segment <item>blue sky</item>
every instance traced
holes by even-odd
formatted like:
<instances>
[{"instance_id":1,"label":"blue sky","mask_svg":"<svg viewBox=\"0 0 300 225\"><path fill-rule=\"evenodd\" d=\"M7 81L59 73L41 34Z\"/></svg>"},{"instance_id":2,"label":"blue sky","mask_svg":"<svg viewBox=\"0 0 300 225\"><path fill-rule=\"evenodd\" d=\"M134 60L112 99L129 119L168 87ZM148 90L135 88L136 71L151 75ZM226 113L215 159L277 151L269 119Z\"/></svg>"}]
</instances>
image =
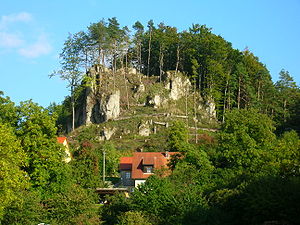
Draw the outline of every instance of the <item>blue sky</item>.
<instances>
[{"instance_id":1,"label":"blue sky","mask_svg":"<svg viewBox=\"0 0 300 225\"><path fill-rule=\"evenodd\" d=\"M205 24L212 29L215 34L219 34L232 43L234 48L242 50L247 46L268 68L275 82L278 78L278 74L282 68L289 71L299 86L300 82L300 0L294 0L168 0L86 0L82 1L76 0L53 0L49 1L33 0L2 0L0 10L0 89L16 103L30 99L46 107L52 102L60 103L68 93L65 82L55 78L49 79L47 75L59 67L58 55L69 32L74 33L85 29L91 23L96 22L103 18L117 17L121 25L130 27L134 22L138 20L145 24L152 18L157 25L160 21L171 26L175 26L181 30L187 29L194 23Z\"/></svg>"}]
</instances>

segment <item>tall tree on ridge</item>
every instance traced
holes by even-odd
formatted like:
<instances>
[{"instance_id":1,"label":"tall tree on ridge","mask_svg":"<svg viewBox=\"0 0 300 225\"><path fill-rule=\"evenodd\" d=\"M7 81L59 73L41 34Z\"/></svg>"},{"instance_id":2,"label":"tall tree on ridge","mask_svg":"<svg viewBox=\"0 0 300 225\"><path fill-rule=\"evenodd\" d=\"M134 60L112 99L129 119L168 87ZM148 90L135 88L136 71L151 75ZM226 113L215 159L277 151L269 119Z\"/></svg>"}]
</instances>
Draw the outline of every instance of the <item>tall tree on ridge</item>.
<instances>
[{"instance_id":1,"label":"tall tree on ridge","mask_svg":"<svg viewBox=\"0 0 300 225\"><path fill-rule=\"evenodd\" d=\"M108 34L106 22L103 19L97 23L94 23L92 24L88 27L90 39L94 41L94 46L97 46L98 53L98 57L97 55L99 65L101 65L105 66L105 50L107 49L108 45Z\"/></svg>"},{"instance_id":2,"label":"tall tree on ridge","mask_svg":"<svg viewBox=\"0 0 300 225\"><path fill-rule=\"evenodd\" d=\"M294 104L294 102L300 94L299 93L299 89L297 86L295 81L294 81L292 76L290 76L289 72L282 69L279 74L279 79L276 83L275 86L279 93L279 100L281 105L282 111L281 109L281 114L283 118L283 122L286 122L289 116L289 109L288 111L289 106Z\"/></svg>"},{"instance_id":3,"label":"tall tree on ridge","mask_svg":"<svg viewBox=\"0 0 300 225\"><path fill-rule=\"evenodd\" d=\"M136 52L138 64L138 72L141 73L142 67L142 60L141 56L142 52L142 36L144 32L144 26L138 21L133 25L133 29L137 30L134 36L134 40L136 47Z\"/></svg>"},{"instance_id":4,"label":"tall tree on ridge","mask_svg":"<svg viewBox=\"0 0 300 225\"><path fill-rule=\"evenodd\" d=\"M115 17L108 19L108 28L107 26L108 31L108 35L110 40L112 55L112 68L114 84L113 86L115 91L116 85L115 83L116 81L115 75L117 67L117 62L118 44L119 44L118 41L120 41L122 35L122 31L119 26L120 25Z\"/></svg>"},{"instance_id":5,"label":"tall tree on ridge","mask_svg":"<svg viewBox=\"0 0 300 225\"><path fill-rule=\"evenodd\" d=\"M71 95L72 115L72 130L76 129L75 128L75 91L76 89L80 84L82 80L83 76L82 67L81 69L82 60L80 56L80 50L81 50L78 45L75 35L69 34L69 38L65 41L64 46L61 53L60 54L60 59L61 69L50 74L50 78L54 76L59 76L62 80L66 80L68 82L68 86L66 86L70 88Z\"/></svg>"},{"instance_id":6,"label":"tall tree on ridge","mask_svg":"<svg viewBox=\"0 0 300 225\"><path fill-rule=\"evenodd\" d=\"M148 26L149 39L148 46L148 54L147 69L147 75L149 78L150 70L150 65L151 49L151 44L152 34L154 27L154 25L153 20L151 20L149 21L147 26Z\"/></svg>"},{"instance_id":7,"label":"tall tree on ridge","mask_svg":"<svg viewBox=\"0 0 300 225\"><path fill-rule=\"evenodd\" d=\"M165 32L166 28L164 24L165 23L160 23L157 30L159 43L159 79L160 83L162 81L162 77L164 62L164 53L166 45L166 41Z\"/></svg>"}]
</instances>

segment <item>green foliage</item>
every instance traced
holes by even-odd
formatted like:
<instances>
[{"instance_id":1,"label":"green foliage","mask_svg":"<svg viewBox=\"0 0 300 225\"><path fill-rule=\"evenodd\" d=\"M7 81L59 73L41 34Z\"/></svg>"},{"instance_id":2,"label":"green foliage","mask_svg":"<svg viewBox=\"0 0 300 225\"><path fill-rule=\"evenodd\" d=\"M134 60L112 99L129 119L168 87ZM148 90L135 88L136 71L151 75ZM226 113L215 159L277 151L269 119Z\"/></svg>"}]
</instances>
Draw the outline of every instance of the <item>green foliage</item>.
<instances>
[{"instance_id":1,"label":"green foliage","mask_svg":"<svg viewBox=\"0 0 300 225\"><path fill-rule=\"evenodd\" d=\"M51 103L48 107L47 109L51 115L55 116L57 117L56 124L58 134L62 134L68 131L68 125L70 124L69 120L71 115L70 112L70 107L71 109L70 102L70 98L66 98L62 104Z\"/></svg>"},{"instance_id":2,"label":"green foliage","mask_svg":"<svg viewBox=\"0 0 300 225\"><path fill-rule=\"evenodd\" d=\"M120 154L115 148L114 145L108 142L101 145L97 143L93 143L89 141L82 141L77 149L73 153L73 159L71 162L73 178L77 181L75 182L85 188L91 188L102 187L105 185L102 180L103 176L103 155L105 151L105 171L106 177L115 177L118 175L118 171Z\"/></svg>"},{"instance_id":3,"label":"green foliage","mask_svg":"<svg viewBox=\"0 0 300 225\"><path fill-rule=\"evenodd\" d=\"M90 142L86 141L84 141L83 143L82 141L80 148L79 148L73 153L74 158L71 162L73 176L76 181L76 183L80 185L85 188L94 188L99 187L103 185L101 181L101 168L102 164L100 164L100 159L102 159L102 154L101 152L96 150Z\"/></svg>"},{"instance_id":4,"label":"green foliage","mask_svg":"<svg viewBox=\"0 0 300 225\"><path fill-rule=\"evenodd\" d=\"M231 216L229 224L262 224L266 221L285 221L292 224L299 224L299 204L300 196L298 191L300 183L299 182L299 177L289 179L277 177L263 177L250 183L241 191L235 195L231 195L224 206L225 212Z\"/></svg>"},{"instance_id":5,"label":"green foliage","mask_svg":"<svg viewBox=\"0 0 300 225\"><path fill-rule=\"evenodd\" d=\"M188 138L188 131L186 128L185 124L179 121L175 121L171 127L169 128L169 132L167 141L169 150L173 152L185 152L188 144L187 142Z\"/></svg>"},{"instance_id":6,"label":"green foliage","mask_svg":"<svg viewBox=\"0 0 300 225\"><path fill-rule=\"evenodd\" d=\"M114 146L114 145L109 142L102 144L102 153L103 151L105 152L105 156L106 174L109 176L118 176L119 164L120 153L118 152ZM101 165L103 163L102 161ZM103 159L102 160L103 162Z\"/></svg>"},{"instance_id":7,"label":"green foliage","mask_svg":"<svg viewBox=\"0 0 300 225\"><path fill-rule=\"evenodd\" d=\"M148 178L145 185L140 186L138 190L134 192L133 197L133 204L137 210L143 210L147 213L151 215L159 216L155 218L158 220L163 220L165 223L170 224L170 222L176 221L176 215L179 216L180 212L176 210L178 210L179 204L179 200L175 198L174 191L171 184L168 180L156 177L152 177ZM161 224L162 221L155 222Z\"/></svg>"},{"instance_id":8,"label":"green foliage","mask_svg":"<svg viewBox=\"0 0 300 225\"><path fill-rule=\"evenodd\" d=\"M63 192L52 195L51 198L46 199L43 203L44 203L46 207L48 220L50 224L98 224L99 222L98 214L98 210L94 202L96 197L94 193L83 188L77 185L71 185L66 188Z\"/></svg>"},{"instance_id":9,"label":"green foliage","mask_svg":"<svg viewBox=\"0 0 300 225\"><path fill-rule=\"evenodd\" d=\"M120 198L112 199L108 207L104 206L103 215L107 224L115 224L121 221L132 221L127 216L141 211L151 219L152 224L206 224L216 225L249 224L253 225L262 224L266 221L285 221L292 224L298 224L298 209L299 195L297 191L299 184L299 137L295 131L285 133L277 138L274 133L275 127L271 119L255 110L235 110L226 114L222 130L217 134L219 141L213 145L207 145L195 146L186 142L184 124L175 124L169 131L168 146L172 146L183 153L172 160L170 165L172 169L171 175L165 177L160 173L147 179L145 183L136 189L129 199ZM210 153L209 158L206 152ZM111 216L106 217L107 213ZM115 218L119 218L118 222Z\"/></svg>"},{"instance_id":10,"label":"green foliage","mask_svg":"<svg viewBox=\"0 0 300 225\"><path fill-rule=\"evenodd\" d=\"M117 224L118 220L122 214L131 210L133 211L131 198L126 198L124 194L123 193L119 193L115 195L108 198L108 202L109 200L110 204L104 206L101 212L101 217L105 222L105 224L110 224L108 225Z\"/></svg>"},{"instance_id":11,"label":"green foliage","mask_svg":"<svg viewBox=\"0 0 300 225\"><path fill-rule=\"evenodd\" d=\"M219 135L219 144L220 142L219 151L220 155L219 162L220 166L224 167L240 169L245 169L251 172L256 172L260 170L265 163L266 159L266 154L273 149L276 138L273 132L275 129L272 120L265 115L261 114L254 110L234 110L231 112L226 114L225 118L225 122L222 126L222 130Z\"/></svg>"},{"instance_id":12,"label":"green foliage","mask_svg":"<svg viewBox=\"0 0 300 225\"><path fill-rule=\"evenodd\" d=\"M41 202L41 198L38 192L35 191L31 189L30 191L24 191L17 193L18 197L14 202L7 207L5 211L5 215L2 221L3 224L18 225L38 224L39 223L44 222L47 220L46 215L46 211Z\"/></svg>"},{"instance_id":13,"label":"green foliage","mask_svg":"<svg viewBox=\"0 0 300 225\"><path fill-rule=\"evenodd\" d=\"M30 101L27 102L23 102L18 108L19 116L19 127L17 131L18 138L20 139L24 150L28 156L28 161L25 170L28 174L34 188L38 188L45 194L55 192L61 192L67 182L68 184L68 166L63 161L65 154L64 150L57 144L55 123L56 117L50 116L48 111Z\"/></svg>"},{"instance_id":14,"label":"green foliage","mask_svg":"<svg viewBox=\"0 0 300 225\"><path fill-rule=\"evenodd\" d=\"M93 191L89 192L81 187L74 184L70 166L64 162L65 152L63 148L57 143L56 134L57 130L55 126L56 116L55 109L51 112L30 101L22 102L19 106L15 107L13 103L5 104L9 101L4 100L0 106L10 106L8 107L2 107L3 112L8 111L14 112L16 122L12 122L13 127L10 126L7 120L5 124L0 123L0 188L0 224L37 224L43 222L54 224L95 224L99 223L98 212L95 206L96 198Z\"/></svg>"},{"instance_id":15,"label":"green foliage","mask_svg":"<svg viewBox=\"0 0 300 225\"><path fill-rule=\"evenodd\" d=\"M204 186L204 185L209 183L211 175L214 170L214 167L208 157L205 151L202 149L191 148L188 152L184 155L183 162L187 163L188 166L194 167L194 174L197 174L196 181L198 183ZM191 173L192 173L193 170L189 171L187 170L190 170L186 168L182 174L184 174L186 170L186 174ZM177 171L181 166L182 165L177 165L176 167Z\"/></svg>"},{"instance_id":16,"label":"green foliage","mask_svg":"<svg viewBox=\"0 0 300 225\"><path fill-rule=\"evenodd\" d=\"M5 208L18 199L18 192L25 190L28 186L28 182L27 175L21 168L26 165L26 160L27 156L21 147L20 142L15 135L12 128L5 124L0 123L0 185L0 222L3 216Z\"/></svg>"},{"instance_id":17,"label":"green foliage","mask_svg":"<svg viewBox=\"0 0 300 225\"><path fill-rule=\"evenodd\" d=\"M198 185L196 185L190 182L188 183L177 183L172 179L161 178L153 176L148 178L145 184L139 187L133 194L132 199L133 209L138 210L142 210L153 218L152 222L155 224L181 224L188 223L196 218L195 217L187 219L186 217L195 209L198 209L197 215L201 214L205 211L207 206L201 190Z\"/></svg>"},{"instance_id":18,"label":"green foliage","mask_svg":"<svg viewBox=\"0 0 300 225\"><path fill-rule=\"evenodd\" d=\"M150 220L150 219L141 212L135 211L129 211L122 214L118 217L119 219L118 225L151 225Z\"/></svg>"},{"instance_id":19,"label":"green foliage","mask_svg":"<svg viewBox=\"0 0 300 225\"><path fill-rule=\"evenodd\" d=\"M10 99L9 97L2 97L3 93L3 92L0 91L0 123L7 123L14 127L17 125L17 112L16 108L14 104Z\"/></svg>"},{"instance_id":20,"label":"green foliage","mask_svg":"<svg viewBox=\"0 0 300 225\"><path fill-rule=\"evenodd\" d=\"M300 90L289 73L288 71L282 70L279 75L279 80L275 83L275 87L277 91L277 98L275 112L276 110L275 119L278 124L279 126L278 132L283 132L288 129L296 129L299 133L299 126L296 125L299 120L300 116L299 110L300 94Z\"/></svg>"},{"instance_id":21,"label":"green foliage","mask_svg":"<svg viewBox=\"0 0 300 225\"><path fill-rule=\"evenodd\" d=\"M291 131L289 132L285 132L277 141L276 148L275 146L274 153L272 154L273 160L273 162L272 166L278 168L279 172L280 175L286 177L295 176L299 176L300 174L300 141L299 137L295 131Z\"/></svg>"}]
</instances>

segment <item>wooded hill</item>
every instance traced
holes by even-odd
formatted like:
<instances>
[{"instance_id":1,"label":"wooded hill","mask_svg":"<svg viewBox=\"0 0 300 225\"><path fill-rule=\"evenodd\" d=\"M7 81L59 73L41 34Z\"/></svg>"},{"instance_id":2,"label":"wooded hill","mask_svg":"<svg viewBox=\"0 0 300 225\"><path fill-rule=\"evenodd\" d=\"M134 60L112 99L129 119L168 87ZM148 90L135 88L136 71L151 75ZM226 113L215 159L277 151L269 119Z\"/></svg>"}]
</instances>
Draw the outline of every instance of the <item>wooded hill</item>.
<instances>
[{"instance_id":1,"label":"wooded hill","mask_svg":"<svg viewBox=\"0 0 300 225\"><path fill-rule=\"evenodd\" d=\"M134 67L137 71L137 78L142 74L147 77L156 77L158 82L162 82L164 74L168 71L182 72L191 81L194 90L204 99L212 98L216 105L218 121L224 121L224 114L232 109L254 108L273 117L278 124L286 128L299 129L290 121L295 119L297 108L299 108L299 89L288 72L283 69L280 73L280 80L275 83L272 82L270 74L266 66L247 48L242 51L233 48L230 42L226 41L219 35L213 34L211 29L204 25L194 24L186 30L178 32L178 28L159 23L156 27L151 19L145 27L138 20L132 27L132 31L126 26L122 28L115 17L92 24L84 31L80 31L74 34L70 34L65 43L60 55L62 68L51 75L58 75L63 79L68 80L71 91L71 102L75 103L77 94L75 92L82 83L86 79L89 69L96 64L104 68L111 68L106 77L110 77L113 82L112 90L118 89L116 82L118 76L117 71L121 69L126 70ZM99 72L97 79L98 84L104 81L105 76Z\"/></svg>"},{"instance_id":2,"label":"wooded hill","mask_svg":"<svg viewBox=\"0 0 300 225\"><path fill-rule=\"evenodd\" d=\"M61 68L53 73L68 81L71 93L61 105L53 104L46 109L28 100L16 105L0 91L0 224L96 224L179 225L183 224L228 225L265 225L276 224L299 225L300 193L300 140L298 135L300 120L300 90L287 71L282 70L278 81L274 84L266 67L248 50L240 51L232 48L231 44L205 26L195 25L185 31L178 32L176 28L167 26L162 23L156 26L150 20L145 30L141 23L135 22L132 34L127 27L121 28L116 18L111 18L90 25L87 30L70 35L65 42L61 54ZM164 171L158 170L127 198L120 194L108 199L110 204L100 205L94 189L118 182L118 168L120 155L128 155L137 149L148 151L164 151L179 152L182 156L173 158L169 164L170 176L161 176ZM65 164L65 148L57 143L57 134L72 130L68 135L72 160ZM106 180L101 179L105 155ZM199 128L217 128L217 132L204 131ZM216 103L216 110L211 110Z\"/></svg>"}]
</instances>

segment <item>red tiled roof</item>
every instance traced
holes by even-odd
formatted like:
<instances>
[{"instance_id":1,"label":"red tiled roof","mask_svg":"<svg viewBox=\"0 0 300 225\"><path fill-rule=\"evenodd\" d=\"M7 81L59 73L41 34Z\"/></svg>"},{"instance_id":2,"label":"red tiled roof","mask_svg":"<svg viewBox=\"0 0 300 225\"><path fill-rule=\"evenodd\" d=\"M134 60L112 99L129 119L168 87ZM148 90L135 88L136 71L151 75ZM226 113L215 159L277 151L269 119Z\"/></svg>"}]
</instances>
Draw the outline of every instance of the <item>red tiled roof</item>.
<instances>
[{"instance_id":1,"label":"red tiled roof","mask_svg":"<svg viewBox=\"0 0 300 225\"><path fill-rule=\"evenodd\" d=\"M58 143L59 143L63 144L66 139L67 141L67 138L65 137L57 137L57 139Z\"/></svg>"},{"instance_id":2,"label":"red tiled roof","mask_svg":"<svg viewBox=\"0 0 300 225\"><path fill-rule=\"evenodd\" d=\"M147 157L143 157L142 164L145 165L154 165L155 159L156 161L156 156L153 157L149 156L145 156Z\"/></svg>"},{"instance_id":3,"label":"red tiled roof","mask_svg":"<svg viewBox=\"0 0 300 225\"><path fill-rule=\"evenodd\" d=\"M132 157L122 157L120 161L120 170L132 170L132 179L144 179L148 178L151 174L143 172L143 165L153 165L154 169L160 169L164 167L167 167L168 162L170 158L168 157L175 154L179 153L177 152L168 152L169 156L168 156L167 156L165 152L135 152Z\"/></svg>"},{"instance_id":4,"label":"red tiled roof","mask_svg":"<svg viewBox=\"0 0 300 225\"><path fill-rule=\"evenodd\" d=\"M131 170L132 168L132 157L121 157L120 162L120 170Z\"/></svg>"},{"instance_id":5,"label":"red tiled roof","mask_svg":"<svg viewBox=\"0 0 300 225\"><path fill-rule=\"evenodd\" d=\"M132 161L132 157L121 157L120 161L120 165L121 164L125 163L126 164L130 163L131 165Z\"/></svg>"}]
</instances>

